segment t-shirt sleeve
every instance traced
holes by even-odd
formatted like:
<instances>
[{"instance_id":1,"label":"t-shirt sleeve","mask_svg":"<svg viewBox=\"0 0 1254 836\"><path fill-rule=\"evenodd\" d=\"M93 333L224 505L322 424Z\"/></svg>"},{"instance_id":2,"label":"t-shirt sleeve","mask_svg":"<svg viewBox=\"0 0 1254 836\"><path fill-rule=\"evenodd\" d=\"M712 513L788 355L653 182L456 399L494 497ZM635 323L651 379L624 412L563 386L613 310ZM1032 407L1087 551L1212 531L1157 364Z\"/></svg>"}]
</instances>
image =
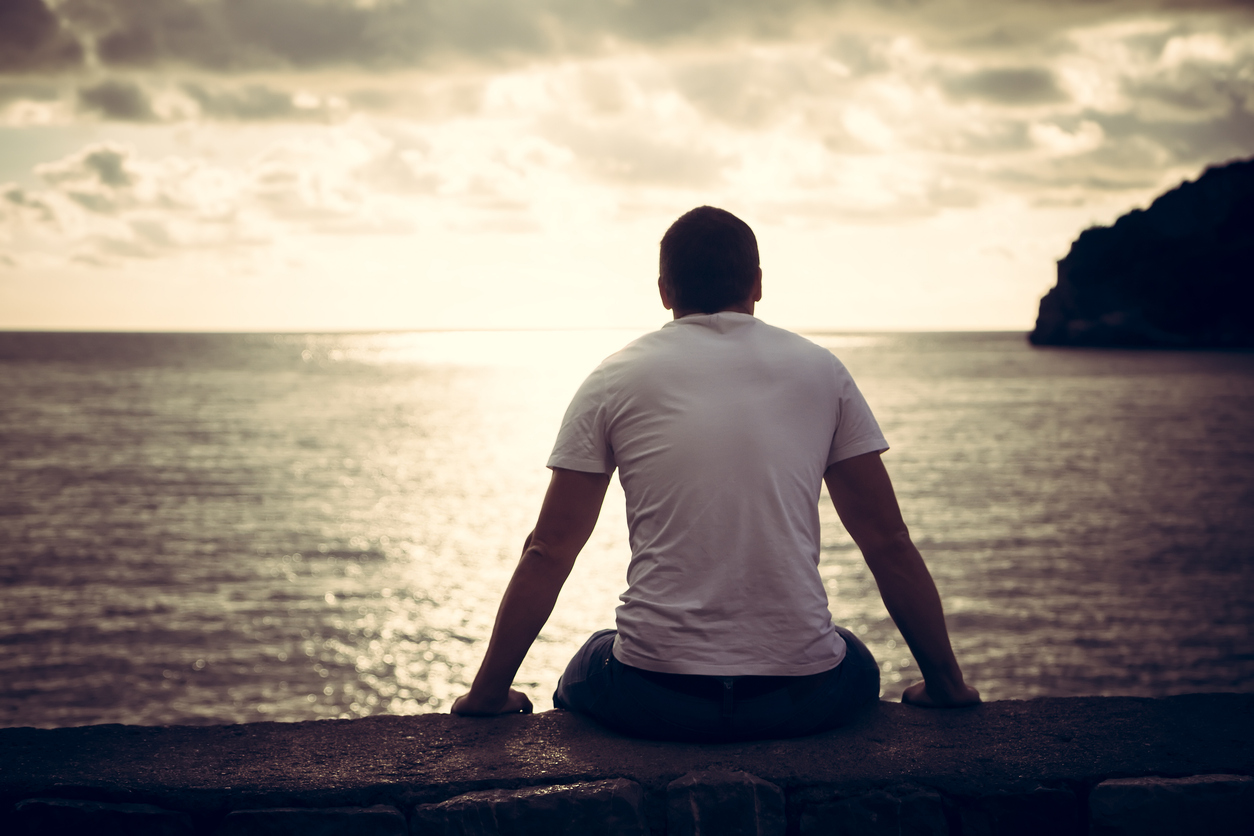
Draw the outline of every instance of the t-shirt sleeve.
<instances>
[{"instance_id":1,"label":"t-shirt sleeve","mask_svg":"<svg viewBox=\"0 0 1254 836\"><path fill-rule=\"evenodd\" d=\"M838 421L826 465L871 452L881 452L890 449L869 406L850 375L838 361L838 372L841 376Z\"/></svg>"},{"instance_id":2,"label":"t-shirt sleeve","mask_svg":"<svg viewBox=\"0 0 1254 836\"><path fill-rule=\"evenodd\" d=\"M566 411L552 452L546 466L584 472L612 474L617 466L607 438L605 376L598 367L580 386Z\"/></svg>"}]
</instances>

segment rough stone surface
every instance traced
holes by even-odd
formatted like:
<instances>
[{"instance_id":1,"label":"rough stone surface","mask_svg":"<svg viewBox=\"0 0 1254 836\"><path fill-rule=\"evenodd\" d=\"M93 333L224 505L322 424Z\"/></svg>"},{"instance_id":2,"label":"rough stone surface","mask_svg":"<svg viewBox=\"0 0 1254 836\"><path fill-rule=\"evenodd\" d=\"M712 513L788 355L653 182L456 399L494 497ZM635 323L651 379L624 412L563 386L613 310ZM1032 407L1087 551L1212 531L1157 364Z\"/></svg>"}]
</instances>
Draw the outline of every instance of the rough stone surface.
<instances>
[{"instance_id":1,"label":"rough stone surface","mask_svg":"<svg viewBox=\"0 0 1254 836\"><path fill-rule=\"evenodd\" d=\"M933 791L907 788L890 791L873 791L859 796L822 802L806 804L800 815L800 836L899 836L904 833L913 836L948 836L950 830L946 819L942 797Z\"/></svg>"},{"instance_id":2,"label":"rough stone surface","mask_svg":"<svg viewBox=\"0 0 1254 836\"><path fill-rule=\"evenodd\" d=\"M415 836L575 836L594 834L601 836L648 836L649 830L644 811L644 792L636 782L618 779L604 781L516 790L493 790L468 793L438 804L420 805L414 810L411 832Z\"/></svg>"},{"instance_id":3,"label":"rough stone surface","mask_svg":"<svg viewBox=\"0 0 1254 836\"><path fill-rule=\"evenodd\" d=\"M361 808L277 808L234 811L226 816L214 836L408 836L406 817L396 808L384 804Z\"/></svg>"},{"instance_id":4,"label":"rough stone surface","mask_svg":"<svg viewBox=\"0 0 1254 836\"><path fill-rule=\"evenodd\" d=\"M1154 699L1093 697L990 702L966 710L934 711L884 702L854 725L806 738L723 745L664 743L624 739L566 711L475 720L445 715L381 716L352 720L195 727L135 727L108 725L46 730L23 728L0 729L0 832L8 832L17 802L35 798L142 803L191 814L197 822L218 822L232 810L286 807L364 807L386 803L405 811L477 790L546 786L623 778L640 784L646 793L651 827L660 834L665 822L665 788L674 780L693 771L745 771L780 787L791 800L813 790L826 799L849 797L902 784L925 787L964 804L998 790L1028 793L1038 785L1071 788L1081 795L1107 778L1149 775L1254 774L1254 694L1208 694Z\"/></svg>"},{"instance_id":5,"label":"rough stone surface","mask_svg":"<svg viewBox=\"0 0 1254 836\"><path fill-rule=\"evenodd\" d=\"M123 803L104 803L51 798L25 800L16 805L12 833L16 836L45 836L49 834L82 834L86 836L125 836L139 832L148 836L192 836L194 823L189 815L165 810L151 805Z\"/></svg>"},{"instance_id":6,"label":"rough stone surface","mask_svg":"<svg viewBox=\"0 0 1254 836\"><path fill-rule=\"evenodd\" d=\"M1067 789L1040 787L1028 792L998 792L977 798L961 810L961 831L964 836L1074 836L1083 836L1083 828L1079 802L1074 793Z\"/></svg>"},{"instance_id":7,"label":"rough stone surface","mask_svg":"<svg viewBox=\"0 0 1254 836\"><path fill-rule=\"evenodd\" d=\"M1187 834L1254 834L1254 778L1240 775L1197 775L1184 778L1166 778L1152 777L1106 780L1094 788L1089 798L1090 836L1181 836Z\"/></svg>"},{"instance_id":8,"label":"rough stone surface","mask_svg":"<svg viewBox=\"0 0 1254 836\"><path fill-rule=\"evenodd\" d=\"M784 794L778 786L743 771L697 771L685 775L667 785L667 836L783 836L786 827Z\"/></svg>"}]
</instances>

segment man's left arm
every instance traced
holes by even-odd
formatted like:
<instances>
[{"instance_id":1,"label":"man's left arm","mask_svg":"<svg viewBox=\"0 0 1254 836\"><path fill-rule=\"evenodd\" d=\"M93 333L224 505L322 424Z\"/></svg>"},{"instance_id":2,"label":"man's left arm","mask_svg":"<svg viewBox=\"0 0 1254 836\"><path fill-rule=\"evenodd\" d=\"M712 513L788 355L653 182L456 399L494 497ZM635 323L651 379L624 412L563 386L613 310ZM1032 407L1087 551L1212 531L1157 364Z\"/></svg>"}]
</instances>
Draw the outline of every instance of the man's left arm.
<instances>
[{"instance_id":1,"label":"man's left arm","mask_svg":"<svg viewBox=\"0 0 1254 836\"><path fill-rule=\"evenodd\" d=\"M452 713L471 716L488 716L505 713L530 712L532 704L526 695L510 687L520 665L551 613L561 589L579 553L595 527L611 475L554 468L536 526L525 542L522 555L503 597L484 659L468 693L453 702Z\"/></svg>"}]
</instances>

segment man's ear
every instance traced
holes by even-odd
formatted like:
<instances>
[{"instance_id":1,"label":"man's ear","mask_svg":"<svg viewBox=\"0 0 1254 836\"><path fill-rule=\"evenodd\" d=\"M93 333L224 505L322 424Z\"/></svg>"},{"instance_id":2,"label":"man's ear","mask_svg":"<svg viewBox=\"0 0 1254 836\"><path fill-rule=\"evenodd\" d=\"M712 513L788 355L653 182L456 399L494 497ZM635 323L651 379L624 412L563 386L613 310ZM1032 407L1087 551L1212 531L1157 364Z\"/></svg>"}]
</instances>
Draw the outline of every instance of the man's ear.
<instances>
[{"instance_id":1,"label":"man's ear","mask_svg":"<svg viewBox=\"0 0 1254 836\"><path fill-rule=\"evenodd\" d=\"M751 294L753 303L761 300L762 296L762 271L760 267L757 270L757 276L753 286Z\"/></svg>"},{"instance_id":2,"label":"man's ear","mask_svg":"<svg viewBox=\"0 0 1254 836\"><path fill-rule=\"evenodd\" d=\"M673 310L673 304L668 287L661 276L658 277L658 287L659 293L663 307L667 310Z\"/></svg>"}]
</instances>

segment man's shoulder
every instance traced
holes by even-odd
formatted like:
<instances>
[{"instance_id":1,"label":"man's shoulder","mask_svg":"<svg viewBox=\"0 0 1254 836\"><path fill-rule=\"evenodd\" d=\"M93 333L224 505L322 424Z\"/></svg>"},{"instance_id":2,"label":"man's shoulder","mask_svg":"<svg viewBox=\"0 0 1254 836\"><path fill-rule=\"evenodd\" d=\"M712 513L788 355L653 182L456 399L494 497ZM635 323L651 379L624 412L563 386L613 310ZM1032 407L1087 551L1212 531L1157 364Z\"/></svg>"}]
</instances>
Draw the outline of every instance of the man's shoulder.
<instances>
[{"instance_id":1,"label":"man's shoulder","mask_svg":"<svg viewBox=\"0 0 1254 836\"><path fill-rule=\"evenodd\" d=\"M757 332L762 344L772 351L791 358L798 362L808 361L817 365L843 369L843 365L831 350L817 343L808 337L795 331L761 322Z\"/></svg>"},{"instance_id":2,"label":"man's shoulder","mask_svg":"<svg viewBox=\"0 0 1254 836\"><path fill-rule=\"evenodd\" d=\"M798 332L758 320L758 327L763 335L770 339L776 340L793 346L800 350L814 351L820 353L831 353L827 350L809 338Z\"/></svg>"}]
</instances>

